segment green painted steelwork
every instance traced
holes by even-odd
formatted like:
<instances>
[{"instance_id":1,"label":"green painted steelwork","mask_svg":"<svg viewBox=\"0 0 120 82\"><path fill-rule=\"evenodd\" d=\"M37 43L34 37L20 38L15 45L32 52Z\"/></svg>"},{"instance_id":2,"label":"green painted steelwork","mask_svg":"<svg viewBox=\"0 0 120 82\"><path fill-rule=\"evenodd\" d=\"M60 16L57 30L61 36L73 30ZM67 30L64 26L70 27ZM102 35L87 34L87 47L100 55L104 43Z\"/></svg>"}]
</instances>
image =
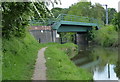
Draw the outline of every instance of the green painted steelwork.
<instances>
[{"instance_id":1,"label":"green painted steelwork","mask_svg":"<svg viewBox=\"0 0 120 82\"><path fill-rule=\"evenodd\" d=\"M57 28L57 32L87 32L88 30L88 28L87 27L83 27L73 26L60 26L58 30Z\"/></svg>"},{"instance_id":2,"label":"green painted steelwork","mask_svg":"<svg viewBox=\"0 0 120 82\"><path fill-rule=\"evenodd\" d=\"M89 28L92 28L94 25L94 27L98 27L98 25L94 23L87 23L79 22L65 21L60 21L56 23L53 24L55 25L52 25L52 28L56 30L58 30L59 33L60 31L63 32L67 31L65 32L69 31L67 32L74 30L72 31L77 31L75 32L79 31L79 32L84 30L83 29L86 31L91 29ZM66 29L67 29L67 30L66 31ZM80 30L80 29L81 29L81 30Z\"/></svg>"}]
</instances>

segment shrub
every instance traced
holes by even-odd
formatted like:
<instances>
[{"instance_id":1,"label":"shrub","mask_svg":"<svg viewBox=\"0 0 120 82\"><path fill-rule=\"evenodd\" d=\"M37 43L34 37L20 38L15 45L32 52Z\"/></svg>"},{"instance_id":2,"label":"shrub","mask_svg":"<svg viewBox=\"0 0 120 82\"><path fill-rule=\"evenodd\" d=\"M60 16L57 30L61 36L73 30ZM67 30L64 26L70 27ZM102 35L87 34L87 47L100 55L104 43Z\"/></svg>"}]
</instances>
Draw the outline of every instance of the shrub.
<instances>
[{"instance_id":1,"label":"shrub","mask_svg":"<svg viewBox=\"0 0 120 82\"><path fill-rule=\"evenodd\" d=\"M93 36L94 34L93 40L97 43L103 46L117 46L118 44L118 33L113 25L107 25L109 26L105 26L101 28L97 31L93 30Z\"/></svg>"}]
</instances>

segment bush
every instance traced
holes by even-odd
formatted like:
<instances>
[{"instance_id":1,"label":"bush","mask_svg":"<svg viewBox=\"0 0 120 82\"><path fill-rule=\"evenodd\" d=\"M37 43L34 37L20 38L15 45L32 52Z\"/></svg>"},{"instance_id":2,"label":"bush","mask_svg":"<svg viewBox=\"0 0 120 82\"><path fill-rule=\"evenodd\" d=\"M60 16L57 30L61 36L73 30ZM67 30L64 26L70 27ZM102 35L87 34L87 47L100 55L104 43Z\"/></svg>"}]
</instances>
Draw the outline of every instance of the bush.
<instances>
[{"instance_id":1,"label":"bush","mask_svg":"<svg viewBox=\"0 0 120 82\"><path fill-rule=\"evenodd\" d=\"M106 47L111 46L117 46L118 44L118 33L115 28L114 26L110 25L106 26L105 26L101 28L97 31L93 30L93 32L92 32L94 36L93 39L95 42L103 46L108 46Z\"/></svg>"}]
</instances>

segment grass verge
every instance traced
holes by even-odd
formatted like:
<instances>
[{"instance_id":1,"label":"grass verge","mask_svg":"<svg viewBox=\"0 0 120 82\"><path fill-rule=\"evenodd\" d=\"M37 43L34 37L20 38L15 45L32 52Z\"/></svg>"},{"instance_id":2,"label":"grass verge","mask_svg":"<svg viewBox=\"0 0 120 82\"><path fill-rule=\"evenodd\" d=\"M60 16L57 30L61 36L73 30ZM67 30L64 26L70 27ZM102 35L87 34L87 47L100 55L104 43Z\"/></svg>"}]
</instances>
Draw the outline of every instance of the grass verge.
<instances>
[{"instance_id":1,"label":"grass verge","mask_svg":"<svg viewBox=\"0 0 120 82\"><path fill-rule=\"evenodd\" d=\"M92 80L92 74L91 74L84 69L80 68L76 66L75 65L70 59L71 58L67 55L73 54L72 53L76 52L75 49L76 46L75 45L71 43L66 43L68 44L55 44L53 47L53 45L48 47L45 52L46 62L47 60L46 64L47 68L47 79L50 80ZM71 50L71 52L67 53L67 52Z\"/></svg>"},{"instance_id":2,"label":"grass verge","mask_svg":"<svg viewBox=\"0 0 120 82\"><path fill-rule=\"evenodd\" d=\"M30 80L32 76L34 68L35 61L37 57L38 50L40 49L40 44L38 44L36 40L28 33L26 33L26 37L24 38L15 38L15 37L8 39L10 40L6 39L3 39L3 46L2 50L3 52L3 56L2 75L3 73L2 78L4 80Z\"/></svg>"}]
</instances>

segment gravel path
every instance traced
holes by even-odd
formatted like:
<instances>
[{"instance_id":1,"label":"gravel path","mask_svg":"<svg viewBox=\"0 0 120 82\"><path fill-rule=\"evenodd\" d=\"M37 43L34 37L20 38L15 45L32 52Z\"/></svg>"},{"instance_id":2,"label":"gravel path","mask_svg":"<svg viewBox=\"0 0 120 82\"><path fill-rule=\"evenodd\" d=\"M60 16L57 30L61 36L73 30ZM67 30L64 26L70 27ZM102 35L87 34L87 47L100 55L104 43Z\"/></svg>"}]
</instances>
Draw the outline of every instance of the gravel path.
<instances>
[{"instance_id":1,"label":"gravel path","mask_svg":"<svg viewBox=\"0 0 120 82\"><path fill-rule=\"evenodd\" d=\"M45 63L46 61L44 56L44 52L46 48L47 47L41 49L41 51L40 49L38 53L38 57L36 61L35 68L33 76L33 78L31 79L36 80L46 80L46 68Z\"/></svg>"}]
</instances>

